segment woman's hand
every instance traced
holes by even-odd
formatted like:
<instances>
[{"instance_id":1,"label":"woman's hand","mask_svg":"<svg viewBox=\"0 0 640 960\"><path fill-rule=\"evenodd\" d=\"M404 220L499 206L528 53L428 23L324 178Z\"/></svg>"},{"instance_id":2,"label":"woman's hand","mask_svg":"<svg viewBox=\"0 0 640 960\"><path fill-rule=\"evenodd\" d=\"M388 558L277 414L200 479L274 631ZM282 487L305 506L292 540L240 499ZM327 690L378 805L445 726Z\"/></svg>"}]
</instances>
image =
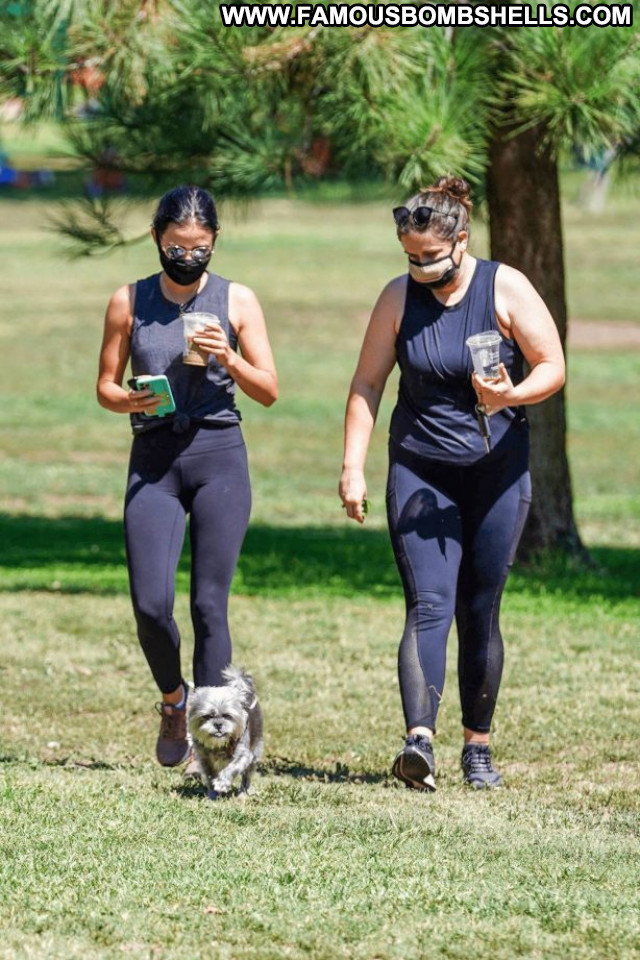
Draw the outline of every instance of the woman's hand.
<instances>
[{"instance_id":1,"label":"woman's hand","mask_svg":"<svg viewBox=\"0 0 640 960\"><path fill-rule=\"evenodd\" d=\"M160 403L160 397L147 388L140 390L129 390L127 396L129 403L129 409L124 412L131 413L155 414L157 408Z\"/></svg>"},{"instance_id":2,"label":"woman's hand","mask_svg":"<svg viewBox=\"0 0 640 960\"><path fill-rule=\"evenodd\" d=\"M363 471L358 469L348 468L343 468L339 484L339 495L348 517L362 524L365 518L364 503L367 498L366 484Z\"/></svg>"},{"instance_id":3,"label":"woman's hand","mask_svg":"<svg viewBox=\"0 0 640 960\"><path fill-rule=\"evenodd\" d=\"M500 362L498 378L486 378L480 377L474 372L472 376L472 383L478 399L478 403L484 407L485 413L489 416L506 407L518 405L516 390L514 386L504 364Z\"/></svg>"},{"instance_id":4,"label":"woman's hand","mask_svg":"<svg viewBox=\"0 0 640 960\"><path fill-rule=\"evenodd\" d=\"M220 324L212 324L206 326L202 332L199 332L194 336L193 341L203 353L214 356L217 361L226 367L234 352L231 348L224 330Z\"/></svg>"}]
</instances>

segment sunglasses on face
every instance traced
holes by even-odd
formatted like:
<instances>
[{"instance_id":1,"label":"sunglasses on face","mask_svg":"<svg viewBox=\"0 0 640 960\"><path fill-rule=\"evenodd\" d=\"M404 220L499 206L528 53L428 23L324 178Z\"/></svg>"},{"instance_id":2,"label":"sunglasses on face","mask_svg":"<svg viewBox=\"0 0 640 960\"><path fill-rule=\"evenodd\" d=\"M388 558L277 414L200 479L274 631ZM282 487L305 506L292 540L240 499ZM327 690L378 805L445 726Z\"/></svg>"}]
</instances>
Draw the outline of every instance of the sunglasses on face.
<instances>
[{"instance_id":1,"label":"sunglasses on face","mask_svg":"<svg viewBox=\"0 0 640 960\"><path fill-rule=\"evenodd\" d=\"M171 245L162 248L166 256L171 260L183 260L189 252L193 261L197 263L201 263L207 261L210 257L212 253L212 248L204 246L195 247L190 250L178 245Z\"/></svg>"},{"instance_id":2,"label":"sunglasses on face","mask_svg":"<svg viewBox=\"0 0 640 960\"><path fill-rule=\"evenodd\" d=\"M397 227L404 228L409 222L417 229L424 229L429 224L431 217L435 214L457 220L457 216L450 213L444 213L428 206L418 206L412 211L404 205L393 209L392 214Z\"/></svg>"}]
</instances>

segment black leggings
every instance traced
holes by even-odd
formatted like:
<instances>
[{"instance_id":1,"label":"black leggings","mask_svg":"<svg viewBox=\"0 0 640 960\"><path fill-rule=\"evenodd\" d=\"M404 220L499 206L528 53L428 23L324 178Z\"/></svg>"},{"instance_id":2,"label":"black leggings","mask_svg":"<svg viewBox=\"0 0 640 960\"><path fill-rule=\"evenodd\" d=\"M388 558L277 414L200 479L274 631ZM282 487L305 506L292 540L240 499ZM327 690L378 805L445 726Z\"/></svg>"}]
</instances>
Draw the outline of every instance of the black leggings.
<instances>
[{"instance_id":1,"label":"black leggings","mask_svg":"<svg viewBox=\"0 0 640 960\"><path fill-rule=\"evenodd\" d=\"M178 688L182 680L180 657L180 636L173 614L176 570L184 539L187 512L190 516L191 566L191 614L195 636L193 675L196 686L221 684L221 670L231 662L231 642L227 618L228 594L249 519L251 500L246 450L239 426L218 429L193 426L182 435L172 433L170 427L163 426L133 439L124 516L130 587L140 643L159 689L165 694Z\"/></svg>"},{"instance_id":2,"label":"black leggings","mask_svg":"<svg viewBox=\"0 0 640 960\"><path fill-rule=\"evenodd\" d=\"M445 679L447 637L455 615L459 639L458 672L463 726L475 732L488 732L495 708L503 666L503 645L499 625L500 599L523 528L531 498L527 436L516 449L501 452L499 448L475 464L463 467L429 461L404 451L391 440L387 496L387 510L392 543L406 598L406 621L398 658L399 680L407 729L423 726L434 730Z\"/></svg>"}]
</instances>

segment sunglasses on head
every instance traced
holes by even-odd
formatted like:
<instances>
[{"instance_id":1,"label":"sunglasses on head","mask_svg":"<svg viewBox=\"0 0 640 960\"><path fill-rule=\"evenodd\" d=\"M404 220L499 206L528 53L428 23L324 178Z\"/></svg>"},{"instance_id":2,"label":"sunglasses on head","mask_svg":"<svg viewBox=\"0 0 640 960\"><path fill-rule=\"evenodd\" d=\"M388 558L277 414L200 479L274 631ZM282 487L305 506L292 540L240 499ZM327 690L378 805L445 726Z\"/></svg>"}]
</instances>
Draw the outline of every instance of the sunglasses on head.
<instances>
[{"instance_id":1,"label":"sunglasses on head","mask_svg":"<svg viewBox=\"0 0 640 960\"><path fill-rule=\"evenodd\" d=\"M414 228L423 229L428 225L433 215L436 214L442 217L446 217L457 220L457 216L450 213L445 213L429 206L422 205L417 207L412 211L405 206L400 206L393 209L392 212L396 226L403 228L410 222Z\"/></svg>"},{"instance_id":2,"label":"sunglasses on head","mask_svg":"<svg viewBox=\"0 0 640 960\"><path fill-rule=\"evenodd\" d=\"M186 254L190 252L194 262L201 263L208 260L212 253L212 247L201 246L193 248L190 251L183 247L178 245L170 245L161 249L170 260L181 260L185 258Z\"/></svg>"}]
</instances>

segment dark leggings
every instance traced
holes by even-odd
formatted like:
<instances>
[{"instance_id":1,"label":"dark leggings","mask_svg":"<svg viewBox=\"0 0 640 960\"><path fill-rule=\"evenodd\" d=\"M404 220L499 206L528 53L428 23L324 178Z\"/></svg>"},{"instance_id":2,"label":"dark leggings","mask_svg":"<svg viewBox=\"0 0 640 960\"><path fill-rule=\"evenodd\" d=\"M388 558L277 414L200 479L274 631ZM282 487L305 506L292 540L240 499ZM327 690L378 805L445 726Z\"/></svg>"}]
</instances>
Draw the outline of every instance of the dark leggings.
<instances>
[{"instance_id":1,"label":"dark leggings","mask_svg":"<svg viewBox=\"0 0 640 960\"><path fill-rule=\"evenodd\" d=\"M516 448L501 452L499 448L475 464L463 467L429 461L406 452L391 441L387 499L387 510L392 543L406 597L406 621L398 656L399 681L407 730L420 726L436 729L437 714L444 686L447 638L455 615L459 639L458 672L463 726L475 732L489 732L503 668L503 644L499 626L500 599L526 518L531 497L527 437Z\"/></svg>"},{"instance_id":2,"label":"dark leggings","mask_svg":"<svg viewBox=\"0 0 640 960\"><path fill-rule=\"evenodd\" d=\"M174 617L175 575L184 540L186 515L190 513L191 570L191 611L194 633L193 675L196 686L221 684L221 670L231 662L231 642L227 618L228 594L249 519L251 500L246 450L239 426L220 429L191 426L185 434L175 434L163 426L133 439L125 506L125 535L131 594L140 643L159 689L165 694L174 690L181 684L180 635Z\"/></svg>"}]
</instances>

